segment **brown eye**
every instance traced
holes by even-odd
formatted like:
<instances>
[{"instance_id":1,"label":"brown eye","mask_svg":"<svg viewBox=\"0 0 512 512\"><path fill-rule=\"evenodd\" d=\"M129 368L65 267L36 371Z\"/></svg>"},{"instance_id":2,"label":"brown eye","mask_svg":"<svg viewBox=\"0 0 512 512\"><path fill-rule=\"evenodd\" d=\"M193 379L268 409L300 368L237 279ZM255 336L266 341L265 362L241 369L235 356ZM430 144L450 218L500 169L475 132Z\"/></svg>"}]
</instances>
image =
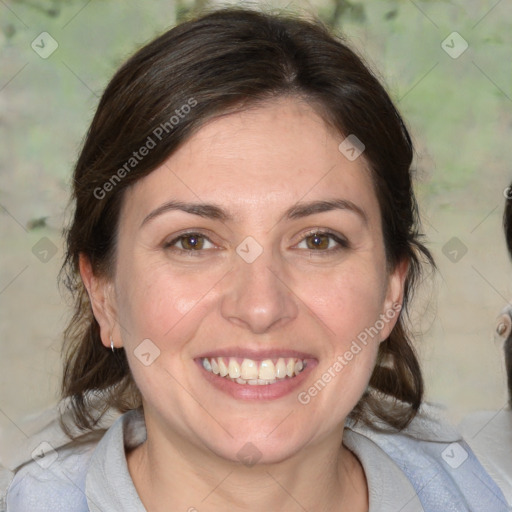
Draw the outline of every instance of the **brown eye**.
<instances>
[{"instance_id":1,"label":"brown eye","mask_svg":"<svg viewBox=\"0 0 512 512\"><path fill-rule=\"evenodd\" d=\"M320 233L316 233L311 235L306 238L306 244L308 248L313 250L318 249L325 250L323 249L328 249L331 237L329 235Z\"/></svg>"},{"instance_id":2,"label":"brown eye","mask_svg":"<svg viewBox=\"0 0 512 512\"><path fill-rule=\"evenodd\" d=\"M188 250L199 250L203 248L204 244L204 237L201 235L196 235L192 234L190 235L186 235L181 237L181 241L183 249Z\"/></svg>"},{"instance_id":3,"label":"brown eye","mask_svg":"<svg viewBox=\"0 0 512 512\"><path fill-rule=\"evenodd\" d=\"M314 231L305 236L297 246L300 249L305 249L319 253L323 253L330 254L336 251L349 248L349 242L343 237L330 232Z\"/></svg>"},{"instance_id":4,"label":"brown eye","mask_svg":"<svg viewBox=\"0 0 512 512\"><path fill-rule=\"evenodd\" d=\"M166 249L173 249L177 251L191 252L203 250L213 248L212 242L205 236L199 233L187 233L177 237L171 241L164 245Z\"/></svg>"}]
</instances>

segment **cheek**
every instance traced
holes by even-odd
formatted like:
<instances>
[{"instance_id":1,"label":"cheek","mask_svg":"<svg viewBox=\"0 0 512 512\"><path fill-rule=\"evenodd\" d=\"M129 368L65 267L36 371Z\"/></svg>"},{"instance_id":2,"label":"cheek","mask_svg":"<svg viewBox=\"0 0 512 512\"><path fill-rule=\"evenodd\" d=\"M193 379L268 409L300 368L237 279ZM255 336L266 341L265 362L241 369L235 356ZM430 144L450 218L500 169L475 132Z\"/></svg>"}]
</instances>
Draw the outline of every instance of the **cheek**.
<instances>
[{"instance_id":1,"label":"cheek","mask_svg":"<svg viewBox=\"0 0 512 512\"><path fill-rule=\"evenodd\" d=\"M130 269L124 268L126 278L120 284L118 315L123 334L123 342L134 379L143 396L157 402L164 397L168 402L165 406L184 407L181 387L176 385L176 379L184 385L183 361L187 358L189 342L196 337L200 325L211 309L211 303L213 295L209 294L217 280L215 275L195 276L178 272L169 265L158 264L154 265L147 263L139 268L134 264ZM151 354L144 359L146 353Z\"/></svg>"},{"instance_id":2,"label":"cheek","mask_svg":"<svg viewBox=\"0 0 512 512\"><path fill-rule=\"evenodd\" d=\"M307 306L325 327L325 357L321 364L322 380L326 381L333 392L331 398L335 400L339 393L346 397L351 396L355 403L366 387L374 368L381 339L381 315L383 311L386 281L379 268L353 266L347 267L343 272L333 273L322 278L317 275L315 279L304 283L304 288L301 295L308 298Z\"/></svg>"},{"instance_id":3,"label":"cheek","mask_svg":"<svg viewBox=\"0 0 512 512\"><path fill-rule=\"evenodd\" d=\"M378 271L359 271L354 267L345 272L328 276L322 279L318 276L310 283L304 282L303 296L308 297L307 307L320 321L323 328L318 331L324 333L324 356L320 362L315 380L299 392L298 400L312 416L329 411L329 416L325 418L323 428L334 429L341 419L347 417L358 402L367 387L375 365L381 339L376 324L382 312L384 293L383 279Z\"/></svg>"},{"instance_id":4,"label":"cheek","mask_svg":"<svg viewBox=\"0 0 512 512\"><path fill-rule=\"evenodd\" d=\"M163 350L164 346L166 350L175 351L193 335L194 328L198 323L198 315L203 315L210 302L213 289L221 274L215 271L200 274L186 273L165 263L158 262L154 264L147 260L138 262L135 258L131 266L126 265L119 274L126 277L119 282L118 305L119 320L124 329L123 342L132 349L143 339L149 338ZM171 338L173 343L169 344Z\"/></svg>"},{"instance_id":5,"label":"cheek","mask_svg":"<svg viewBox=\"0 0 512 512\"><path fill-rule=\"evenodd\" d=\"M383 311L385 295L385 277L376 269L362 269L355 266L347 267L341 272L334 272L321 276L317 275L313 278L303 282L301 296L307 297L307 305L324 324L335 338L339 349L343 349L345 345L355 338L361 333L370 330L374 333L373 329L380 315Z\"/></svg>"}]
</instances>

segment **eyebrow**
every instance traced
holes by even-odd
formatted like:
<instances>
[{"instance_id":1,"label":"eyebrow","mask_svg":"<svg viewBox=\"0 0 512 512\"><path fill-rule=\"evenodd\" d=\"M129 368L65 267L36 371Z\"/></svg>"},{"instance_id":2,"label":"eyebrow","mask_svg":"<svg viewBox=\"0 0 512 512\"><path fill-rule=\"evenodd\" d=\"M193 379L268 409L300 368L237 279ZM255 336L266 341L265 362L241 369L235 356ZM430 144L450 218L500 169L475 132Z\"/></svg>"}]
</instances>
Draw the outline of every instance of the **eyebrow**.
<instances>
[{"instance_id":1,"label":"eyebrow","mask_svg":"<svg viewBox=\"0 0 512 512\"><path fill-rule=\"evenodd\" d=\"M343 210L351 212L359 216L366 226L368 223L368 217L363 209L351 201L344 199L333 199L331 200L320 200L302 203L297 203L284 212L280 220L290 220L302 218L315 214L335 210ZM233 221L234 217L222 208L214 204L206 203L188 203L172 200L163 204L147 215L141 223L141 227L153 219L167 212L177 210L202 217L225 222Z\"/></svg>"}]
</instances>

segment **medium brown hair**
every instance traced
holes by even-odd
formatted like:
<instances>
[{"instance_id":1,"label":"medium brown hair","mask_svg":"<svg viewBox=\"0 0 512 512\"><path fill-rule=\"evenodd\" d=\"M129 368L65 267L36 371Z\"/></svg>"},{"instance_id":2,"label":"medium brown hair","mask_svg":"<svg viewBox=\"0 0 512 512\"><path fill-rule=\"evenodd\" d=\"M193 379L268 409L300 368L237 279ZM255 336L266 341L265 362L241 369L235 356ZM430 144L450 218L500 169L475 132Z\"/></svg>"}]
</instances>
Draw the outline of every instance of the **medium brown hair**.
<instances>
[{"instance_id":1,"label":"medium brown hair","mask_svg":"<svg viewBox=\"0 0 512 512\"><path fill-rule=\"evenodd\" d=\"M79 273L79 255L88 256L96 275L112 277L115 267L116 236L125 189L152 172L210 118L285 95L299 97L313 105L325 121L343 137L352 134L365 144L364 157L370 169L382 216L382 225L388 268L392 269L405 259L409 264L405 285L404 307L388 339L380 344L377 363L366 392L351 415L357 420L369 421L369 413L397 429L405 427L415 415L422 401L423 381L418 361L410 341L405 322L406 307L425 260L433 265L432 257L420 241L416 203L411 183L412 143L404 122L381 84L352 50L318 21L308 21L295 15L276 15L238 8L226 8L207 13L171 29L138 51L116 73L104 91L75 168L73 185L74 217L67 232L67 252L61 276L74 297L74 315L65 332L65 361L62 389L62 398L69 398L75 423L80 429L89 430L95 426L105 411L112 407L122 412L141 406L141 397L131 374L124 349L113 353L101 344L99 328ZM162 137L143 159L131 162L134 152L156 137L155 131Z\"/></svg>"}]
</instances>

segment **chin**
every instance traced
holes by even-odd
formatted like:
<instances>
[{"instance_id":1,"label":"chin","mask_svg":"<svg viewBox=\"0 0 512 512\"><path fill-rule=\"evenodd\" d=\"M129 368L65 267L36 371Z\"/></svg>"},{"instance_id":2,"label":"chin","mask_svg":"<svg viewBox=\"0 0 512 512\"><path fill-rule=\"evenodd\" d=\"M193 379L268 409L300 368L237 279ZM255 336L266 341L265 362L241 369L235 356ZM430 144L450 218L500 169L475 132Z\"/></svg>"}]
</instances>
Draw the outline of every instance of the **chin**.
<instances>
[{"instance_id":1,"label":"chin","mask_svg":"<svg viewBox=\"0 0 512 512\"><path fill-rule=\"evenodd\" d=\"M310 442L314 434L308 436L304 429L296 429L292 432L279 423L283 418L278 421L272 422L272 426L268 423L257 425L252 424L245 429L243 425L236 431L229 431L233 437L224 435L216 443L211 436L205 439L205 445L218 456L229 461L243 464L248 467L258 464L276 464L286 461L304 449Z\"/></svg>"}]
</instances>

